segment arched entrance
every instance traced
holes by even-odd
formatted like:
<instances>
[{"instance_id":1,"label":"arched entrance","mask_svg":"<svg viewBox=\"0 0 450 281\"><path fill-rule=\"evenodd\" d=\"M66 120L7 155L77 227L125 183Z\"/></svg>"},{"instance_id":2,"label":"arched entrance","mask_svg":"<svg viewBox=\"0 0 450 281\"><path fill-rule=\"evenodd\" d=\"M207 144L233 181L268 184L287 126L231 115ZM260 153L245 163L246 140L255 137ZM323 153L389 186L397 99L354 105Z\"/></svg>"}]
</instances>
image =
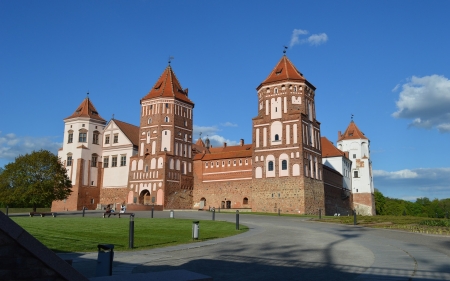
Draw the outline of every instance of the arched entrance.
<instances>
[{"instance_id":1,"label":"arched entrance","mask_svg":"<svg viewBox=\"0 0 450 281\"><path fill-rule=\"evenodd\" d=\"M200 209L204 208L206 205L206 200L203 196L200 201Z\"/></svg>"},{"instance_id":2,"label":"arched entrance","mask_svg":"<svg viewBox=\"0 0 450 281\"><path fill-rule=\"evenodd\" d=\"M151 200L150 193L149 191L145 189L146 190L142 190L139 196L139 204L142 204L147 205L151 204Z\"/></svg>"}]
</instances>

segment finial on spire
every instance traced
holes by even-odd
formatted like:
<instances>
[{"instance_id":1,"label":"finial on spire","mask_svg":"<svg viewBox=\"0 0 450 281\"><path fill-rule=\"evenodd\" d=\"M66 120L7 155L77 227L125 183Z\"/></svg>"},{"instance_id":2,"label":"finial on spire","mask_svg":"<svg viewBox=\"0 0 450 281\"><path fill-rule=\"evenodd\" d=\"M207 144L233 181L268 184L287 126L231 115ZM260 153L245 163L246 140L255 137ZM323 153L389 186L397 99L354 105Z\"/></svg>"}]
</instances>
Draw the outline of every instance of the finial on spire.
<instances>
[{"instance_id":1,"label":"finial on spire","mask_svg":"<svg viewBox=\"0 0 450 281\"><path fill-rule=\"evenodd\" d=\"M286 46L284 46L283 54L285 55L286 54L286 50L289 48Z\"/></svg>"},{"instance_id":2,"label":"finial on spire","mask_svg":"<svg viewBox=\"0 0 450 281\"><path fill-rule=\"evenodd\" d=\"M353 122L354 115L352 113L351 116L351 121Z\"/></svg>"},{"instance_id":3,"label":"finial on spire","mask_svg":"<svg viewBox=\"0 0 450 281\"><path fill-rule=\"evenodd\" d=\"M199 138L201 139L202 132L199 133Z\"/></svg>"},{"instance_id":4,"label":"finial on spire","mask_svg":"<svg viewBox=\"0 0 450 281\"><path fill-rule=\"evenodd\" d=\"M112 114L112 119L114 119L114 114Z\"/></svg>"},{"instance_id":5,"label":"finial on spire","mask_svg":"<svg viewBox=\"0 0 450 281\"><path fill-rule=\"evenodd\" d=\"M175 58L173 56L169 56L168 63L170 65L172 60Z\"/></svg>"},{"instance_id":6,"label":"finial on spire","mask_svg":"<svg viewBox=\"0 0 450 281\"><path fill-rule=\"evenodd\" d=\"M87 98L89 98L89 91L87 91Z\"/></svg>"}]
</instances>

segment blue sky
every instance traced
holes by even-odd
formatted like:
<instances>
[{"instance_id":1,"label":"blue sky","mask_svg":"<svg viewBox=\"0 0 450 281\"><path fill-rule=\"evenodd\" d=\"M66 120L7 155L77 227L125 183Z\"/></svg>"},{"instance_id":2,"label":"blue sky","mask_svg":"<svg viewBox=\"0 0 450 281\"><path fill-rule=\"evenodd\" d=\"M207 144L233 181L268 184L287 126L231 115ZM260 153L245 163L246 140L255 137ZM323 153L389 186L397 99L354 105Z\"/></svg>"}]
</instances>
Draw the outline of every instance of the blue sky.
<instances>
[{"instance_id":1,"label":"blue sky","mask_svg":"<svg viewBox=\"0 0 450 281\"><path fill-rule=\"evenodd\" d=\"M316 88L316 107L322 135L336 143L337 132L345 130L352 114L357 125L371 141L371 156L373 164L375 186L387 196L412 200L418 197L450 198L450 169L447 146L450 135L450 45L448 12L450 8L449 1L154 1L0 1L0 93L1 99L0 122L0 167L11 161L18 155L42 148L56 152L62 143L64 118L72 114L88 92L100 115L109 120L114 113L117 119L134 124L139 122L139 99L146 95L166 66L169 56L174 56L172 66L183 87L189 88L189 96L195 103L194 121L196 139L200 130L218 145L224 141L233 144L243 138L248 144L251 140L251 120L257 113L256 88L268 75L282 55L283 45L289 46L287 56Z\"/></svg>"}]
</instances>

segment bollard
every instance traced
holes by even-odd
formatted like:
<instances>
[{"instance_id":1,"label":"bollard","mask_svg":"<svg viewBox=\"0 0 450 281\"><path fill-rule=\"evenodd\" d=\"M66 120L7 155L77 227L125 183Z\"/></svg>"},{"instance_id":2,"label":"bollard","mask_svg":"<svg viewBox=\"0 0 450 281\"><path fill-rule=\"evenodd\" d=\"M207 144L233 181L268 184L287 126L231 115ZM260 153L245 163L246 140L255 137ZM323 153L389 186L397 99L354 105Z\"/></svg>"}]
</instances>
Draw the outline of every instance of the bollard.
<instances>
[{"instance_id":1,"label":"bollard","mask_svg":"<svg viewBox=\"0 0 450 281\"><path fill-rule=\"evenodd\" d=\"M357 220L356 209L353 210L354 220L354 225L357 225Z\"/></svg>"},{"instance_id":2,"label":"bollard","mask_svg":"<svg viewBox=\"0 0 450 281\"><path fill-rule=\"evenodd\" d=\"M129 229L129 247L130 249L134 248L134 214L133 212L130 216Z\"/></svg>"},{"instance_id":3,"label":"bollard","mask_svg":"<svg viewBox=\"0 0 450 281\"><path fill-rule=\"evenodd\" d=\"M239 210L236 210L236 230L239 230Z\"/></svg>"},{"instance_id":4,"label":"bollard","mask_svg":"<svg viewBox=\"0 0 450 281\"><path fill-rule=\"evenodd\" d=\"M213 206L212 213L212 220L215 221L215 209Z\"/></svg>"},{"instance_id":5,"label":"bollard","mask_svg":"<svg viewBox=\"0 0 450 281\"><path fill-rule=\"evenodd\" d=\"M85 217L85 208L83 205L82 213L82 217Z\"/></svg>"},{"instance_id":6,"label":"bollard","mask_svg":"<svg viewBox=\"0 0 450 281\"><path fill-rule=\"evenodd\" d=\"M96 275L97 277L104 276L111 276L112 274L112 266L114 253L113 248L114 250L114 245L112 244L98 244L98 254L96 271Z\"/></svg>"},{"instance_id":7,"label":"bollard","mask_svg":"<svg viewBox=\"0 0 450 281\"><path fill-rule=\"evenodd\" d=\"M321 209L319 209L319 221L321 218Z\"/></svg>"},{"instance_id":8,"label":"bollard","mask_svg":"<svg viewBox=\"0 0 450 281\"><path fill-rule=\"evenodd\" d=\"M9 210L8 211L9 207L7 205L6 208L6 216L8 216ZM447 211L447 213L448 213L448 212Z\"/></svg>"},{"instance_id":9,"label":"bollard","mask_svg":"<svg viewBox=\"0 0 450 281\"><path fill-rule=\"evenodd\" d=\"M170 210L170 218L174 218L174 211L172 210Z\"/></svg>"},{"instance_id":10,"label":"bollard","mask_svg":"<svg viewBox=\"0 0 450 281\"><path fill-rule=\"evenodd\" d=\"M154 216L154 206L152 206L151 214L151 218L155 217Z\"/></svg>"},{"instance_id":11,"label":"bollard","mask_svg":"<svg viewBox=\"0 0 450 281\"><path fill-rule=\"evenodd\" d=\"M193 240L198 240L199 238L199 221L193 221L192 230L192 236Z\"/></svg>"},{"instance_id":12,"label":"bollard","mask_svg":"<svg viewBox=\"0 0 450 281\"><path fill-rule=\"evenodd\" d=\"M280 207L278 210L278 216L280 216Z\"/></svg>"}]
</instances>

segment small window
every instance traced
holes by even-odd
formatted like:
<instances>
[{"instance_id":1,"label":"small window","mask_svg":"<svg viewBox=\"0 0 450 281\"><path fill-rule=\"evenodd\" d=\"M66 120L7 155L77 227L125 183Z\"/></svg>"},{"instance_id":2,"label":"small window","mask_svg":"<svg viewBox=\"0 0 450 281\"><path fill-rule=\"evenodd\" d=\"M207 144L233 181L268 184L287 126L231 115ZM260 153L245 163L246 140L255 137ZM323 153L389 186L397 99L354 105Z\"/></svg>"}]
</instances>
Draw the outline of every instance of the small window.
<instances>
[{"instance_id":1,"label":"small window","mask_svg":"<svg viewBox=\"0 0 450 281\"><path fill-rule=\"evenodd\" d=\"M72 156L70 155L68 156L67 157L67 166L72 166Z\"/></svg>"},{"instance_id":2,"label":"small window","mask_svg":"<svg viewBox=\"0 0 450 281\"><path fill-rule=\"evenodd\" d=\"M94 199L91 199L91 204L94 204L95 200L94 202Z\"/></svg>"},{"instance_id":3,"label":"small window","mask_svg":"<svg viewBox=\"0 0 450 281\"><path fill-rule=\"evenodd\" d=\"M145 167L145 172L148 172L149 169L147 164Z\"/></svg>"},{"instance_id":4,"label":"small window","mask_svg":"<svg viewBox=\"0 0 450 281\"><path fill-rule=\"evenodd\" d=\"M108 168L109 164L109 157L104 157L103 162L103 168Z\"/></svg>"},{"instance_id":5,"label":"small window","mask_svg":"<svg viewBox=\"0 0 450 281\"><path fill-rule=\"evenodd\" d=\"M248 198L246 197L244 197L243 202L244 205L247 205L248 203Z\"/></svg>"},{"instance_id":6,"label":"small window","mask_svg":"<svg viewBox=\"0 0 450 281\"><path fill-rule=\"evenodd\" d=\"M85 127L85 124L82 124L82 127Z\"/></svg>"},{"instance_id":7,"label":"small window","mask_svg":"<svg viewBox=\"0 0 450 281\"><path fill-rule=\"evenodd\" d=\"M73 133L69 133L68 136L68 143L73 143Z\"/></svg>"},{"instance_id":8,"label":"small window","mask_svg":"<svg viewBox=\"0 0 450 281\"><path fill-rule=\"evenodd\" d=\"M277 107L275 107L275 112L277 112Z\"/></svg>"},{"instance_id":9,"label":"small window","mask_svg":"<svg viewBox=\"0 0 450 281\"><path fill-rule=\"evenodd\" d=\"M275 141L279 141L279 135L277 134L275 134Z\"/></svg>"},{"instance_id":10,"label":"small window","mask_svg":"<svg viewBox=\"0 0 450 281\"><path fill-rule=\"evenodd\" d=\"M150 105L150 109L153 109L153 105Z\"/></svg>"},{"instance_id":11,"label":"small window","mask_svg":"<svg viewBox=\"0 0 450 281\"><path fill-rule=\"evenodd\" d=\"M278 89L276 87L274 90L275 95L276 94L278 93Z\"/></svg>"},{"instance_id":12,"label":"small window","mask_svg":"<svg viewBox=\"0 0 450 281\"><path fill-rule=\"evenodd\" d=\"M169 122L169 117L166 116L165 118L165 122Z\"/></svg>"},{"instance_id":13,"label":"small window","mask_svg":"<svg viewBox=\"0 0 450 281\"><path fill-rule=\"evenodd\" d=\"M359 176L358 171L354 171L354 178L358 178Z\"/></svg>"},{"instance_id":14,"label":"small window","mask_svg":"<svg viewBox=\"0 0 450 281\"><path fill-rule=\"evenodd\" d=\"M94 181L91 181L91 186L95 185L94 184Z\"/></svg>"},{"instance_id":15,"label":"small window","mask_svg":"<svg viewBox=\"0 0 450 281\"><path fill-rule=\"evenodd\" d=\"M106 136L105 137L105 144L109 144L110 142L110 136L108 135Z\"/></svg>"},{"instance_id":16,"label":"small window","mask_svg":"<svg viewBox=\"0 0 450 281\"><path fill-rule=\"evenodd\" d=\"M117 167L117 156L112 156L112 163L111 167Z\"/></svg>"},{"instance_id":17,"label":"small window","mask_svg":"<svg viewBox=\"0 0 450 281\"><path fill-rule=\"evenodd\" d=\"M93 139L92 143L94 144L98 144L99 142L99 131L98 133L97 131L93 133Z\"/></svg>"},{"instance_id":18,"label":"small window","mask_svg":"<svg viewBox=\"0 0 450 281\"><path fill-rule=\"evenodd\" d=\"M208 168L208 162L206 162L205 165L206 168Z\"/></svg>"},{"instance_id":19,"label":"small window","mask_svg":"<svg viewBox=\"0 0 450 281\"><path fill-rule=\"evenodd\" d=\"M97 155L95 154L96 155L92 155L91 163L91 167L96 167L97 165Z\"/></svg>"},{"instance_id":20,"label":"small window","mask_svg":"<svg viewBox=\"0 0 450 281\"><path fill-rule=\"evenodd\" d=\"M114 143L118 143L118 134L114 134Z\"/></svg>"},{"instance_id":21,"label":"small window","mask_svg":"<svg viewBox=\"0 0 450 281\"><path fill-rule=\"evenodd\" d=\"M287 160L282 160L282 170L287 170Z\"/></svg>"},{"instance_id":22,"label":"small window","mask_svg":"<svg viewBox=\"0 0 450 281\"><path fill-rule=\"evenodd\" d=\"M273 161L269 161L268 164L268 171L273 171L274 169L274 165Z\"/></svg>"},{"instance_id":23,"label":"small window","mask_svg":"<svg viewBox=\"0 0 450 281\"><path fill-rule=\"evenodd\" d=\"M152 122L152 118L149 118L148 120L148 124L151 124Z\"/></svg>"},{"instance_id":24,"label":"small window","mask_svg":"<svg viewBox=\"0 0 450 281\"><path fill-rule=\"evenodd\" d=\"M187 121L185 119L184 124L185 128L187 125Z\"/></svg>"},{"instance_id":25,"label":"small window","mask_svg":"<svg viewBox=\"0 0 450 281\"><path fill-rule=\"evenodd\" d=\"M163 132L166 134L164 135L167 135L167 131Z\"/></svg>"},{"instance_id":26,"label":"small window","mask_svg":"<svg viewBox=\"0 0 450 281\"><path fill-rule=\"evenodd\" d=\"M120 165L122 166L126 166L126 155L122 155L121 157L121 161Z\"/></svg>"},{"instance_id":27,"label":"small window","mask_svg":"<svg viewBox=\"0 0 450 281\"><path fill-rule=\"evenodd\" d=\"M168 108L169 107L168 103L165 103L165 107Z\"/></svg>"},{"instance_id":28,"label":"small window","mask_svg":"<svg viewBox=\"0 0 450 281\"><path fill-rule=\"evenodd\" d=\"M87 134L86 132L80 132L79 135L79 142L86 142Z\"/></svg>"},{"instance_id":29,"label":"small window","mask_svg":"<svg viewBox=\"0 0 450 281\"><path fill-rule=\"evenodd\" d=\"M356 154L353 154L353 158L355 159L356 158Z\"/></svg>"}]
</instances>

